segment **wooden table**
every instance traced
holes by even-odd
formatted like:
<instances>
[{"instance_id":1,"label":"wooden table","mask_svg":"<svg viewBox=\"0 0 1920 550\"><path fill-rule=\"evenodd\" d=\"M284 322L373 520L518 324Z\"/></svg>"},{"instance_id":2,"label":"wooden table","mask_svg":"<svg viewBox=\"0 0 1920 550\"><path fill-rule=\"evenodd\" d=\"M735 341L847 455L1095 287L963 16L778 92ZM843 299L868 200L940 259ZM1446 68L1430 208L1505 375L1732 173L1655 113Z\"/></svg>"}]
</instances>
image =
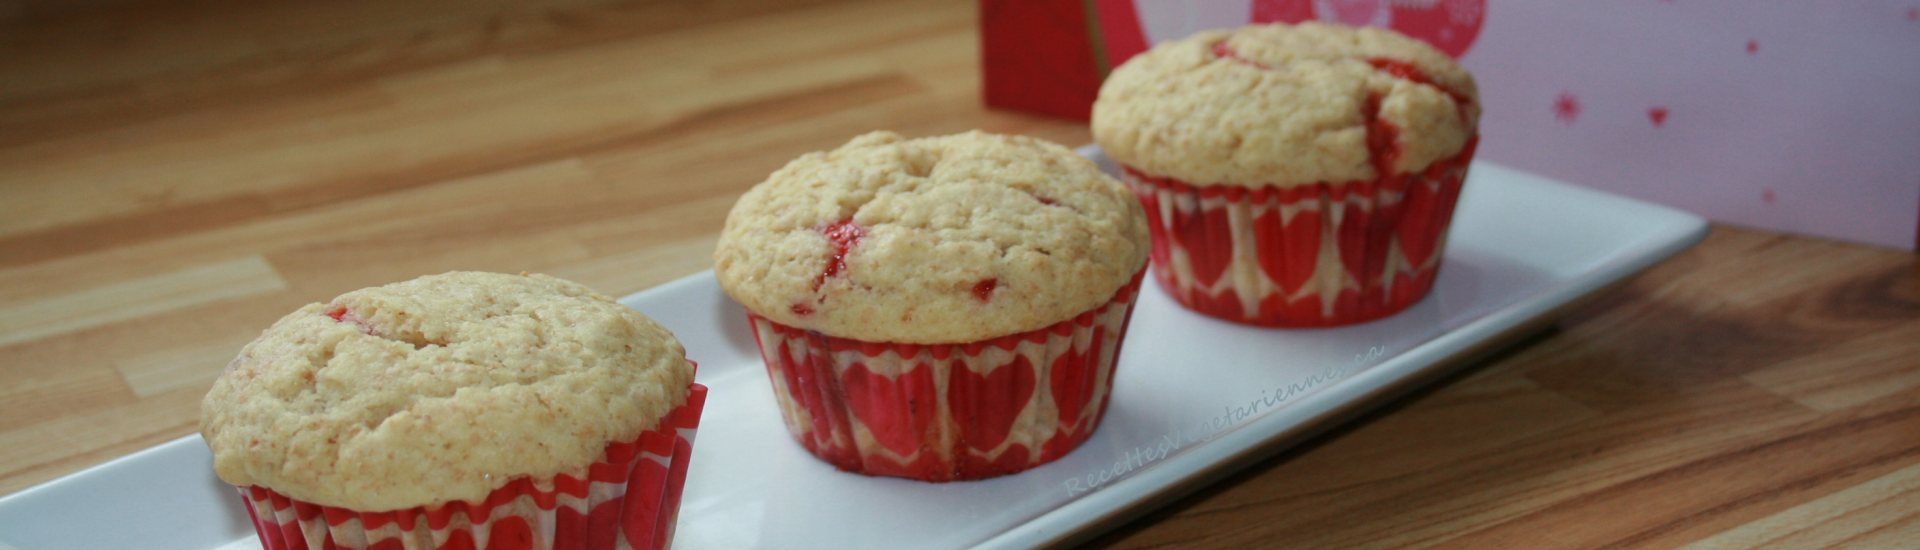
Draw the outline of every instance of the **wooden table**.
<instances>
[{"instance_id":1,"label":"wooden table","mask_svg":"<svg viewBox=\"0 0 1920 550\"><path fill-rule=\"evenodd\" d=\"M173 6L110 2L80 9L29 1L0 8L0 494L195 431L199 397L237 348L287 310L355 288L453 269L550 272L620 296L706 268L716 233L734 197L791 158L881 127L921 136L976 128L1087 143L1083 125L982 109L972 2L809 3L660 2L631 5L444 2ZM1120 547L1428 545L1494 547L1848 542L1910 548L1920 540L1920 263L1913 254L1719 226L1705 243L1572 314L1552 329L1372 414L1110 533L1096 542Z\"/></svg>"}]
</instances>

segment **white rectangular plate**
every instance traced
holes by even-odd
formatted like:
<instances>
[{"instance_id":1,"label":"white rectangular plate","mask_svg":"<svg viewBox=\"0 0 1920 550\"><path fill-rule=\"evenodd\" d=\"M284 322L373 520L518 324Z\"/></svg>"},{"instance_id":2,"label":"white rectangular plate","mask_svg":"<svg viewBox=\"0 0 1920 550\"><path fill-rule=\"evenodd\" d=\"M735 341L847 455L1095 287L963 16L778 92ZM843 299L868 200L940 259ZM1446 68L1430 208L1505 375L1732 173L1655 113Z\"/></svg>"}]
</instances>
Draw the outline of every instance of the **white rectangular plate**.
<instances>
[{"instance_id":1,"label":"white rectangular plate","mask_svg":"<svg viewBox=\"0 0 1920 550\"><path fill-rule=\"evenodd\" d=\"M1431 296L1400 314L1376 322L1334 329L1268 330L1216 321L1179 308L1149 278L1132 320L1106 417L1092 439L1059 461L1020 474L984 481L935 484L841 473L808 455L784 430L759 356L739 307L720 292L711 273L700 273L621 300L670 327L700 364L699 380L711 388L687 483L675 544L683 548L777 548L1026 547L1064 540L1180 493L1430 375L1434 368L1683 250L1705 236L1706 223L1694 215L1557 182L1483 162L1473 165L1446 248L1446 262ZM211 475L207 450L197 436L189 436L0 499L0 548L258 548L235 494ZM1097 149L1083 151L1104 163Z\"/></svg>"}]
</instances>

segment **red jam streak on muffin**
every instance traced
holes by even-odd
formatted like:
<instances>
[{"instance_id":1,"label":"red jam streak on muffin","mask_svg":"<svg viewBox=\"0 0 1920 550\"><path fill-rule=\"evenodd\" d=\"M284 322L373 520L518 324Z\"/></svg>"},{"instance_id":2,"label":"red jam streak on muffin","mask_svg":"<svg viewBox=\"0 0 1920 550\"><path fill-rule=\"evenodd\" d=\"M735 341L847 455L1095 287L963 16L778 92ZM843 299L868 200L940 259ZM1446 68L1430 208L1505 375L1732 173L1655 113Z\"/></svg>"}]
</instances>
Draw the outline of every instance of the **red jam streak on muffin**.
<instances>
[{"instance_id":1,"label":"red jam streak on muffin","mask_svg":"<svg viewBox=\"0 0 1920 550\"><path fill-rule=\"evenodd\" d=\"M351 316L349 312L345 306L335 306L325 314L337 322L352 324L368 335L377 335L372 327L365 324L361 319Z\"/></svg>"},{"instance_id":2,"label":"red jam streak on muffin","mask_svg":"<svg viewBox=\"0 0 1920 550\"><path fill-rule=\"evenodd\" d=\"M1399 130L1390 123L1379 117L1382 99L1378 94L1370 94L1366 100L1362 113L1366 126L1366 138L1370 162L1376 171L1377 177L1384 178L1392 173L1392 167L1400 155L1397 136Z\"/></svg>"},{"instance_id":3,"label":"red jam streak on muffin","mask_svg":"<svg viewBox=\"0 0 1920 550\"><path fill-rule=\"evenodd\" d=\"M1223 41L1213 44L1212 51L1217 57L1248 65L1262 69L1271 69L1271 67L1251 60L1241 56Z\"/></svg>"},{"instance_id":4,"label":"red jam streak on muffin","mask_svg":"<svg viewBox=\"0 0 1920 550\"><path fill-rule=\"evenodd\" d=\"M855 223L850 218L819 227L817 231L827 238L832 248L826 266L813 282L811 290L817 293L828 279L841 275L846 269L846 257L850 252L866 235L865 229ZM796 315L805 316L814 313L815 309L804 301L790 306L791 311Z\"/></svg>"},{"instance_id":5,"label":"red jam streak on muffin","mask_svg":"<svg viewBox=\"0 0 1920 550\"><path fill-rule=\"evenodd\" d=\"M1472 103L1472 99L1465 95L1441 85L1409 62L1384 58L1370 58L1367 62L1377 69L1391 76L1419 84L1428 86L1447 94L1456 104L1457 113L1463 120L1467 118L1468 108Z\"/></svg>"},{"instance_id":6,"label":"red jam streak on muffin","mask_svg":"<svg viewBox=\"0 0 1920 550\"><path fill-rule=\"evenodd\" d=\"M813 283L813 290L817 292L824 284L827 279L840 275L846 268L845 258L852 248L856 246L867 235L864 229L849 219L839 221L819 228L820 232L828 239L833 249L826 267Z\"/></svg>"},{"instance_id":7,"label":"red jam streak on muffin","mask_svg":"<svg viewBox=\"0 0 1920 550\"><path fill-rule=\"evenodd\" d=\"M1471 103L1470 99L1465 95L1440 85L1429 76L1409 62L1384 58L1371 58L1366 61L1378 70L1394 77L1435 88L1451 97L1457 105L1464 106Z\"/></svg>"},{"instance_id":8,"label":"red jam streak on muffin","mask_svg":"<svg viewBox=\"0 0 1920 550\"><path fill-rule=\"evenodd\" d=\"M1366 127L1366 138L1369 151L1370 162L1378 174L1384 176L1392 173L1392 167L1401 153L1397 145L1398 129L1379 117L1382 99L1378 93L1367 96L1362 113ZM1369 58L1367 63L1382 72L1394 77L1434 88L1448 95L1456 104L1463 117L1472 100L1465 95L1440 85L1428 75L1409 62L1385 58ZM1212 51L1217 57L1263 69L1272 67L1244 58L1223 41L1213 44Z\"/></svg>"},{"instance_id":9,"label":"red jam streak on muffin","mask_svg":"<svg viewBox=\"0 0 1920 550\"><path fill-rule=\"evenodd\" d=\"M1387 58L1370 58L1365 61L1378 70L1396 78L1435 88L1452 98L1464 116L1466 106L1473 102L1467 96L1441 85L1410 62ZM1211 51L1217 57L1262 69L1271 69L1272 67L1243 57L1223 41L1213 44Z\"/></svg>"},{"instance_id":10,"label":"red jam streak on muffin","mask_svg":"<svg viewBox=\"0 0 1920 550\"><path fill-rule=\"evenodd\" d=\"M977 282L972 288L972 293L975 298L984 303L990 301L993 293L996 290L998 282L996 278L988 278Z\"/></svg>"}]
</instances>

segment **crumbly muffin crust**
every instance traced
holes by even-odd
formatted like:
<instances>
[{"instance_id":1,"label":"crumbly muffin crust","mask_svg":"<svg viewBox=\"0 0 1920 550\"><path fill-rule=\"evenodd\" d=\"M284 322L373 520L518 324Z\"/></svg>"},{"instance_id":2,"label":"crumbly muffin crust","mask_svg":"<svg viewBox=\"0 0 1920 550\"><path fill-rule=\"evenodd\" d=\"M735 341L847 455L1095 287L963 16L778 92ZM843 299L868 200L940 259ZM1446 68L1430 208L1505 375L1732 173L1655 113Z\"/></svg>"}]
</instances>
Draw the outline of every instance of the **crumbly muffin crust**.
<instances>
[{"instance_id":1,"label":"crumbly muffin crust","mask_svg":"<svg viewBox=\"0 0 1920 550\"><path fill-rule=\"evenodd\" d=\"M716 273L723 289L753 312L782 324L865 341L931 344L971 342L1045 327L1104 304L1145 264L1150 243L1143 210L1127 189L1071 150L1040 139L975 132L910 140L890 132L868 133L837 149L800 156L744 195L731 211L715 253Z\"/></svg>"},{"instance_id":2,"label":"crumbly muffin crust","mask_svg":"<svg viewBox=\"0 0 1920 550\"><path fill-rule=\"evenodd\" d=\"M577 474L601 456L607 444L636 437L685 400L693 372L682 347L668 331L644 316L582 285L547 276L454 272L346 293L325 304L310 304L278 320L233 360L202 402L201 431L213 451L215 472L229 484L266 487L300 500L363 511L384 511L455 501L476 501L515 478Z\"/></svg>"},{"instance_id":3,"label":"crumbly muffin crust","mask_svg":"<svg viewBox=\"0 0 1920 550\"><path fill-rule=\"evenodd\" d=\"M1304 23L1264 25L1203 33L1159 45L1119 66L1102 86L1093 110L1092 131L1107 155L1135 169L1200 185L1283 186L1373 180L1383 168L1395 174L1415 172L1458 153L1475 133L1479 111L1476 86L1471 76L1443 53L1422 42L1388 30Z\"/></svg>"}]
</instances>

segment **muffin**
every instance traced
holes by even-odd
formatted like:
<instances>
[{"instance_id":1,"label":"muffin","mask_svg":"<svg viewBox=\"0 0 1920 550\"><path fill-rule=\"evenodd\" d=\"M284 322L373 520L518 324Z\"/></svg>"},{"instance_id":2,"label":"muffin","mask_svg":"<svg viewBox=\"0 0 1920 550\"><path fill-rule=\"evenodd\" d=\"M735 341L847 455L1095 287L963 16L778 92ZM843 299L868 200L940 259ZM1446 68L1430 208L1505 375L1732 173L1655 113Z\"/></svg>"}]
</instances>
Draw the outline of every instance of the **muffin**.
<instances>
[{"instance_id":1,"label":"muffin","mask_svg":"<svg viewBox=\"0 0 1920 550\"><path fill-rule=\"evenodd\" d=\"M802 155L745 194L732 209L715 253L716 273L722 289L744 306L767 367L779 408L792 435L812 454L845 471L932 481L975 479L1017 472L1056 459L1084 441L1099 423L1149 247L1145 216L1128 190L1069 149L1037 139L976 132L910 140L888 131L862 135L834 151Z\"/></svg>"},{"instance_id":2,"label":"muffin","mask_svg":"<svg viewBox=\"0 0 1920 550\"><path fill-rule=\"evenodd\" d=\"M1452 212L1477 141L1478 95L1471 75L1438 50L1389 30L1306 23L1266 25L1203 33L1155 47L1118 67L1103 85L1093 110L1092 131L1106 154L1123 166L1124 178L1146 207L1154 235L1153 270L1162 287L1187 308L1216 317L1256 325L1299 327L1344 325L1388 316L1415 303L1432 288Z\"/></svg>"},{"instance_id":3,"label":"muffin","mask_svg":"<svg viewBox=\"0 0 1920 550\"><path fill-rule=\"evenodd\" d=\"M263 544L269 549L350 547L384 549L578 547L667 547L706 390L693 382L694 367L670 332L636 312L581 285L547 276L455 272L350 292L324 304L310 304L280 319L239 353L203 400L201 426L219 478L238 487Z\"/></svg>"}]
</instances>

